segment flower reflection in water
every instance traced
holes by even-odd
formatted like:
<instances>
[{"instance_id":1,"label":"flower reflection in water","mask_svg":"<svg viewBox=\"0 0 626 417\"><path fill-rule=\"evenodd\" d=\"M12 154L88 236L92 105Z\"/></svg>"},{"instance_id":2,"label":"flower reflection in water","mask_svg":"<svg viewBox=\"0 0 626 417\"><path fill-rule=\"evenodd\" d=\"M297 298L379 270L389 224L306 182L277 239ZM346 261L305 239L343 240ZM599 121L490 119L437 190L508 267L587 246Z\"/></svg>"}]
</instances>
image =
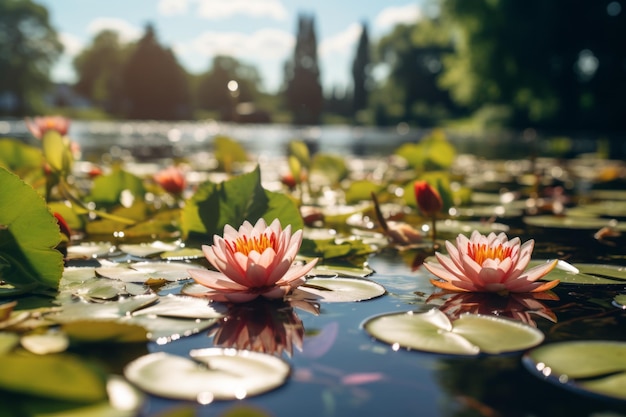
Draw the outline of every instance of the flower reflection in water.
<instances>
[{"instance_id":1,"label":"flower reflection in water","mask_svg":"<svg viewBox=\"0 0 626 417\"><path fill-rule=\"evenodd\" d=\"M559 300L558 296L551 291L536 293L513 293L506 295L495 293L458 293L440 292L432 294L425 302L430 303L444 302L439 307L452 321L462 314L467 313L477 314L492 315L511 318L532 326L538 327L533 318L533 314L544 318L554 323L558 320L556 314L540 300Z\"/></svg>"},{"instance_id":2,"label":"flower reflection in water","mask_svg":"<svg viewBox=\"0 0 626 417\"><path fill-rule=\"evenodd\" d=\"M250 350L280 356L284 353L291 357L294 347L301 352L303 347L304 329L302 322L294 310L297 307L315 315L319 314L319 308L317 304L300 301L296 302L288 302L258 298L247 303L231 305L228 314L220 320L218 324L209 335L214 337L214 345L222 347Z\"/></svg>"}]
</instances>

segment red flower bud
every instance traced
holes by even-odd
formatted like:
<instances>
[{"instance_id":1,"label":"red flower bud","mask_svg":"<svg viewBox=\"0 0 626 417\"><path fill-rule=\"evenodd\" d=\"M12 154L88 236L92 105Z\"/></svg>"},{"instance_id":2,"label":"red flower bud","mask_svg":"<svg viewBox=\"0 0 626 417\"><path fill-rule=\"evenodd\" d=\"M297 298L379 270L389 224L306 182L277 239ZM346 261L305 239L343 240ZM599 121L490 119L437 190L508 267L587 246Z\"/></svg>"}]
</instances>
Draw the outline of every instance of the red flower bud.
<instances>
[{"instance_id":1,"label":"red flower bud","mask_svg":"<svg viewBox=\"0 0 626 417\"><path fill-rule=\"evenodd\" d=\"M443 206L443 202L441 197L437 190L432 187L428 182L419 180L414 182L414 191L418 207L422 213L428 216L432 216L442 210Z\"/></svg>"}]
</instances>

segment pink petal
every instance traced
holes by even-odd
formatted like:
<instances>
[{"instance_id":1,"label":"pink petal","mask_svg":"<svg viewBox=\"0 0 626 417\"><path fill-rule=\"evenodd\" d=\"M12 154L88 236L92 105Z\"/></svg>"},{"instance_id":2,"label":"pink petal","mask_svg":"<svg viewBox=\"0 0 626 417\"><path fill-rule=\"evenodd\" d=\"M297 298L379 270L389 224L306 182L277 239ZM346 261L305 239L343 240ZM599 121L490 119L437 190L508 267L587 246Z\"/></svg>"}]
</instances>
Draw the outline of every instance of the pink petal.
<instances>
[{"instance_id":1,"label":"pink petal","mask_svg":"<svg viewBox=\"0 0 626 417\"><path fill-rule=\"evenodd\" d=\"M199 284L215 290L245 290L248 288L229 279L222 274L214 271L197 269L191 269L187 271L191 277Z\"/></svg>"}]
</instances>

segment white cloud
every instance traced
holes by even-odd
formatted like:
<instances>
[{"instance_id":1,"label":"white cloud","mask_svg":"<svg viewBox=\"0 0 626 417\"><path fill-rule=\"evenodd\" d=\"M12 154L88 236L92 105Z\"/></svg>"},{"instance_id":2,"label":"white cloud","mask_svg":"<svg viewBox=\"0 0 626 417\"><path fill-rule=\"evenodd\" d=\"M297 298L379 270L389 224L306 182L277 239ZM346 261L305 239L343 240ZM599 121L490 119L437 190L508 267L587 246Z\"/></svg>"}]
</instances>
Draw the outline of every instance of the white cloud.
<instances>
[{"instance_id":1,"label":"white cloud","mask_svg":"<svg viewBox=\"0 0 626 417\"><path fill-rule=\"evenodd\" d=\"M403 6L398 6L388 7L382 10L376 17L374 23L375 29L382 32L390 29L399 24L412 24L419 20L422 16L422 12L419 6L414 3Z\"/></svg>"},{"instance_id":2,"label":"white cloud","mask_svg":"<svg viewBox=\"0 0 626 417\"><path fill-rule=\"evenodd\" d=\"M124 43L134 41L141 37L143 33L143 30L122 19L101 17L96 19L89 23L87 29L90 34L94 35L104 30L110 30L118 32L120 39L120 41Z\"/></svg>"},{"instance_id":3,"label":"white cloud","mask_svg":"<svg viewBox=\"0 0 626 417\"><path fill-rule=\"evenodd\" d=\"M83 41L77 37L71 34L66 32L59 33L59 40L64 48L63 55L74 56L80 52L83 49L84 45Z\"/></svg>"},{"instance_id":4,"label":"white cloud","mask_svg":"<svg viewBox=\"0 0 626 417\"><path fill-rule=\"evenodd\" d=\"M251 34L247 34L240 32L205 32L190 42L183 44L180 43L175 45L175 50L180 53L200 54L206 57L211 57L218 54L228 55L236 57L246 58L251 60L282 57L292 49L295 41L293 35L284 31L273 29L262 29Z\"/></svg>"},{"instance_id":5,"label":"white cloud","mask_svg":"<svg viewBox=\"0 0 626 417\"><path fill-rule=\"evenodd\" d=\"M161 15L168 16L176 15L181 14L186 14L188 10L188 0L160 0L157 7L158 11Z\"/></svg>"},{"instance_id":6,"label":"white cloud","mask_svg":"<svg viewBox=\"0 0 626 417\"><path fill-rule=\"evenodd\" d=\"M325 56L334 53L352 55L356 44L357 43L362 31L362 25L355 23L353 23L343 31L333 36L323 39L318 48L320 56Z\"/></svg>"},{"instance_id":7,"label":"white cloud","mask_svg":"<svg viewBox=\"0 0 626 417\"><path fill-rule=\"evenodd\" d=\"M287 19L288 15L287 11L280 0L198 0L198 12L201 17L213 20L228 18L237 15L247 15L253 17L268 17L277 20L283 20Z\"/></svg>"},{"instance_id":8,"label":"white cloud","mask_svg":"<svg viewBox=\"0 0 626 417\"><path fill-rule=\"evenodd\" d=\"M275 29L265 28L250 34L239 32L205 32L196 38L187 42L174 44L173 49L181 62L192 72L203 72L208 70L214 56L219 55L227 55L232 56L244 63L254 65L263 78L264 87L269 91L273 91L278 88L282 80L283 73L282 69L285 61L292 52L295 42L294 36L290 33Z\"/></svg>"}]
</instances>

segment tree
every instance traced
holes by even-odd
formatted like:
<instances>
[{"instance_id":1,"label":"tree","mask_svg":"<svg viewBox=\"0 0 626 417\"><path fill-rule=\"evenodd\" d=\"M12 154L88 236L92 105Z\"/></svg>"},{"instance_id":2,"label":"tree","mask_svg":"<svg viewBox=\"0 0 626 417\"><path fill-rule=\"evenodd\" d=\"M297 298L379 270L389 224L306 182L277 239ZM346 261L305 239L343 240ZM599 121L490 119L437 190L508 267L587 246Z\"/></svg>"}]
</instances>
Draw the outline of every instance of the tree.
<instances>
[{"instance_id":1,"label":"tree","mask_svg":"<svg viewBox=\"0 0 626 417\"><path fill-rule=\"evenodd\" d=\"M118 33L113 31L105 30L96 35L91 45L83 50L75 57L73 64L79 79L75 86L76 91L108 111L117 114L120 110L121 79L122 71L127 54L124 46L120 43Z\"/></svg>"},{"instance_id":2,"label":"tree","mask_svg":"<svg viewBox=\"0 0 626 417\"><path fill-rule=\"evenodd\" d=\"M626 126L626 90L625 77L626 47L623 41L626 37L626 13L611 12L611 3L588 0L567 0L510 2L443 0L441 15L455 26L457 33L454 53L446 59L442 84L449 89L457 102L476 110L485 105L507 107L510 113L509 125L517 127L531 127L607 130L623 130Z\"/></svg>"},{"instance_id":3,"label":"tree","mask_svg":"<svg viewBox=\"0 0 626 417\"><path fill-rule=\"evenodd\" d=\"M125 65L122 74L122 84L124 93L126 117L133 119L155 119L170 120L188 118L190 114L191 106L187 75L178 63L171 50L164 48L158 43L153 27L148 24L144 36L138 42Z\"/></svg>"},{"instance_id":4,"label":"tree","mask_svg":"<svg viewBox=\"0 0 626 417\"><path fill-rule=\"evenodd\" d=\"M368 106L369 91L371 87L371 67L370 46L368 32L366 23L363 23L356 53L352 66L353 85L352 104L352 114L354 118L359 111L366 109Z\"/></svg>"},{"instance_id":5,"label":"tree","mask_svg":"<svg viewBox=\"0 0 626 417\"><path fill-rule=\"evenodd\" d=\"M23 116L32 113L40 112L43 101L43 94L50 85L50 68L61 53L63 49L55 31L50 24L47 9L31 0L1 0L0 5L0 95L8 98L13 103L5 108L0 107L0 112L15 116Z\"/></svg>"},{"instance_id":6,"label":"tree","mask_svg":"<svg viewBox=\"0 0 626 417\"><path fill-rule=\"evenodd\" d=\"M219 112L223 120L232 120L234 116L235 106L239 103L253 102L257 99L259 94L258 87L260 83L260 77L256 68L242 63L231 56L214 56L210 71L200 76L198 87L196 91L196 97L199 108Z\"/></svg>"},{"instance_id":7,"label":"tree","mask_svg":"<svg viewBox=\"0 0 626 417\"><path fill-rule=\"evenodd\" d=\"M396 26L392 32L380 40L377 46L378 60L388 66L389 74L384 83L376 93L373 105L376 110L378 122L395 123L400 121L415 122L422 125L433 125L442 119L449 117L456 110L447 92L437 84L442 68L441 62L444 56L452 51L451 34L438 19L423 19L414 24L408 25L404 24Z\"/></svg>"},{"instance_id":8,"label":"tree","mask_svg":"<svg viewBox=\"0 0 626 417\"><path fill-rule=\"evenodd\" d=\"M299 15L296 43L292 60L287 62L285 68L285 75L286 83L285 96L287 105L292 114L293 123L298 125L319 124L323 105L323 98L317 54L317 43L313 17Z\"/></svg>"}]
</instances>

